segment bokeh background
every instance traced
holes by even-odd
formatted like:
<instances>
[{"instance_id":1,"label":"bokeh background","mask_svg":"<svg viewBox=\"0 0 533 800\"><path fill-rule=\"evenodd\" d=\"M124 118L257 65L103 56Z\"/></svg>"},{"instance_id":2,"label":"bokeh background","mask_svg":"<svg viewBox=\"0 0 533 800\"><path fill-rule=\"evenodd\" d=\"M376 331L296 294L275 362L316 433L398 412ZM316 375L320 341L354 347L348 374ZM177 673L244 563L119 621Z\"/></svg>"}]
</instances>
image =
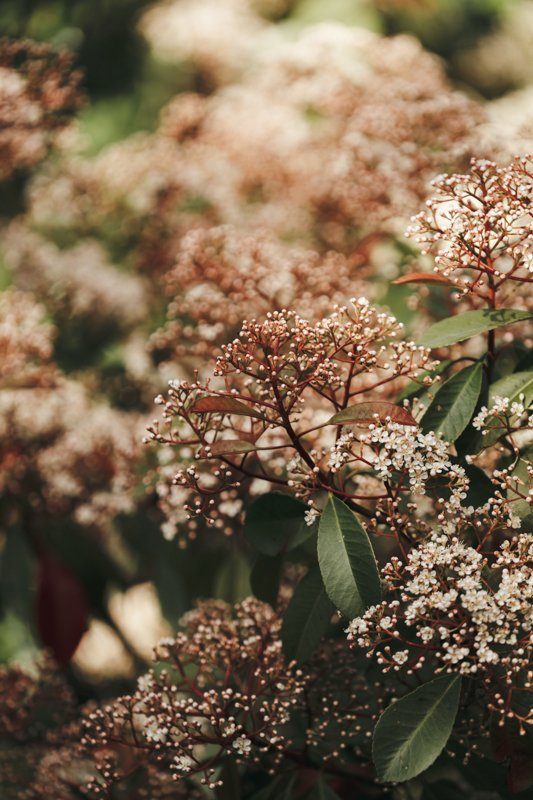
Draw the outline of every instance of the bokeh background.
<instances>
[{"instance_id":1,"label":"bokeh background","mask_svg":"<svg viewBox=\"0 0 533 800\"><path fill-rule=\"evenodd\" d=\"M34 328L23 331L22 340L36 339L40 357L61 375L59 389L41 377L32 394L3 395L0 599L0 660L30 661L46 645L66 667L80 699L110 696L128 685L149 658L154 642L172 628L197 596L216 596L235 601L249 592L249 565L240 547L222 535L185 542L163 523L151 482L154 455L139 443L152 414L152 398L177 371L159 344L147 354L146 345L164 322L169 299L164 276L175 259L175 239L210 216L220 222L207 196L182 189L180 169L158 131L176 125L176 138L193 135L197 110L193 102L175 117L162 111L177 95L214 96L225 86L243 79L255 54L327 21L385 36L407 33L440 58L451 84L483 109L489 120L479 133L521 147L533 127L533 3L526 0L182 0L154 5L143 0L1 0L0 31L10 37L31 39L72 50L85 98L71 125L46 158L5 175L0 187L1 240L0 281L6 319L16 308L12 287L30 293L39 304ZM399 237L389 234L372 257L380 284L399 274L409 254ZM411 326L416 311L407 288L378 288L374 294Z\"/></svg>"}]
</instances>

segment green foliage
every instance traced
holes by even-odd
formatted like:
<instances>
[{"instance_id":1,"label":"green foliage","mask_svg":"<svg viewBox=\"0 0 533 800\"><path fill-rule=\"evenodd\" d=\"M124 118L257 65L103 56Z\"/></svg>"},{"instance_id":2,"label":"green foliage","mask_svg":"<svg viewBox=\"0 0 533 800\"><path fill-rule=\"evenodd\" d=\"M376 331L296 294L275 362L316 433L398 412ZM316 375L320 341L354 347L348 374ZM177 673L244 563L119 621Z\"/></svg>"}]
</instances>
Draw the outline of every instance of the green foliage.
<instances>
[{"instance_id":1,"label":"green foliage","mask_svg":"<svg viewBox=\"0 0 533 800\"><path fill-rule=\"evenodd\" d=\"M440 321L431 326L424 334L419 343L424 346L433 348L448 346L480 334L505 326L533 318L533 313L515 309L483 309L485 310L469 311Z\"/></svg>"},{"instance_id":2,"label":"green foliage","mask_svg":"<svg viewBox=\"0 0 533 800\"><path fill-rule=\"evenodd\" d=\"M373 758L379 779L383 781L406 781L420 774L434 762L445 746L453 727L458 708L462 680L456 675L444 675L424 684L390 705L381 716L375 729L373 741Z\"/></svg>"},{"instance_id":3,"label":"green foliage","mask_svg":"<svg viewBox=\"0 0 533 800\"><path fill-rule=\"evenodd\" d=\"M357 616L366 608L381 601L380 579L373 550L367 534L355 514L337 497L330 495L320 519L318 538L318 558L321 572L327 594L335 606L346 618L351 619Z\"/></svg>"},{"instance_id":4,"label":"green foliage","mask_svg":"<svg viewBox=\"0 0 533 800\"><path fill-rule=\"evenodd\" d=\"M283 618L282 635L283 648L287 658L302 663L308 660L329 628L331 619L335 609L325 590L319 568L315 566L305 575L296 588Z\"/></svg>"},{"instance_id":5,"label":"green foliage","mask_svg":"<svg viewBox=\"0 0 533 800\"><path fill-rule=\"evenodd\" d=\"M473 415L482 387L483 365L479 363L457 373L444 383L437 392L434 399L422 417L421 426L424 432L433 431L441 434L446 441L454 442L467 426Z\"/></svg>"},{"instance_id":6,"label":"green foliage","mask_svg":"<svg viewBox=\"0 0 533 800\"><path fill-rule=\"evenodd\" d=\"M269 556L274 556L298 546L311 536L316 530L316 526L307 526L304 516L308 506L291 496L277 492L272 492L261 496L254 501L247 512L244 529L244 533L248 540L259 552Z\"/></svg>"}]
</instances>

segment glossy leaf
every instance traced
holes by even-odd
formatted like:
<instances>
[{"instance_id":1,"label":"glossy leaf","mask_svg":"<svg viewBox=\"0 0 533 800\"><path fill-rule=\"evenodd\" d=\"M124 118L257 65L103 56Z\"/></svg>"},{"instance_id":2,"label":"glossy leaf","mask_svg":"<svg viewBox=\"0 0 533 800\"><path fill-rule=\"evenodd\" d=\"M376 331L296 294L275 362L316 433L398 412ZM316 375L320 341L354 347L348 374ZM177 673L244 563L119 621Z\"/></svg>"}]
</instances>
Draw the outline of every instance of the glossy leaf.
<instances>
[{"instance_id":1,"label":"glossy leaf","mask_svg":"<svg viewBox=\"0 0 533 800\"><path fill-rule=\"evenodd\" d=\"M420 774L434 762L444 748L453 728L460 698L461 680L457 675L443 675L421 686L388 706L381 716L375 728L373 740L373 761L380 781L406 781Z\"/></svg>"},{"instance_id":2,"label":"glossy leaf","mask_svg":"<svg viewBox=\"0 0 533 800\"><path fill-rule=\"evenodd\" d=\"M238 415L251 417L263 420L264 416L257 410L234 398L225 396L206 396L198 400L191 406L190 411L197 413L210 413L214 412Z\"/></svg>"},{"instance_id":3,"label":"glossy leaf","mask_svg":"<svg viewBox=\"0 0 533 800\"><path fill-rule=\"evenodd\" d=\"M267 555L273 556L283 551L297 546L307 539L316 529L316 525L310 527L306 524L304 516L307 509L307 505L289 495L278 492L271 492L261 496L254 501L247 512L244 528L244 533L248 540L258 551Z\"/></svg>"},{"instance_id":4,"label":"glossy leaf","mask_svg":"<svg viewBox=\"0 0 533 800\"><path fill-rule=\"evenodd\" d=\"M381 422L390 419L396 423L404 425L416 426L417 422L408 410L395 404L383 401L375 402L364 402L352 405L334 415L328 420L327 424L336 425L347 425L351 423L362 424L369 424L376 422L376 415Z\"/></svg>"},{"instance_id":5,"label":"glossy leaf","mask_svg":"<svg viewBox=\"0 0 533 800\"><path fill-rule=\"evenodd\" d=\"M424 334L419 344L431 348L447 346L464 340L476 335L507 325L533 318L533 313L516 309L483 309L485 310L469 311L443 320L431 326Z\"/></svg>"},{"instance_id":6,"label":"glossy leaf","mask_svg":"<svg viewBox=\"0 0 533 800\"><path fill-rule=\"evenodd\" d=\"M275 607L279 591L280 577L283 564L283 559L281 555L271 556L260 554L255 562L250 575L251 588L255 597L264 602L268 603L273 607Z\"/></svg>"},{"instance_id":7,"label":"glossy leaf","mask_svg":"<svg viewBox=\"0 0 533 800\"><path fill-rule=\"evenodd\" d=\"M421 426L424 432L433 431L441 434L446 441L454 442L464 430L473 416L482 387L483 365L479 363L462 370L454 375L439 388L432 402L422 417Z\"/></svg>"},{"instance_id":8,"label":"glossy leaf","mask_svg":"<svg viewBox=\"0 0 533 800\"><path fill-rule=\"evenodd\" d=\"M313 567L304 577L297 586L286 610L283 620L281 635L284 653L288 659L303 662L309 659L329 627L335 608L327 596L318 567Z\"/></svg>"},{"instance_id":9,"label":"glossy leaf","mask_svg":"<svg viewBox=\"0 0 533 800\"><path fill-rule=\"evenodd\" d=\"M321 572L327 594L335 606L346 618L351 619L359 615L365 608L380 602L381 598L380 578L373 550L368 535L356 516L346 504L333 495L330 495L319 522L318 543L318 558Z\"/></svg>"}]
</instances>

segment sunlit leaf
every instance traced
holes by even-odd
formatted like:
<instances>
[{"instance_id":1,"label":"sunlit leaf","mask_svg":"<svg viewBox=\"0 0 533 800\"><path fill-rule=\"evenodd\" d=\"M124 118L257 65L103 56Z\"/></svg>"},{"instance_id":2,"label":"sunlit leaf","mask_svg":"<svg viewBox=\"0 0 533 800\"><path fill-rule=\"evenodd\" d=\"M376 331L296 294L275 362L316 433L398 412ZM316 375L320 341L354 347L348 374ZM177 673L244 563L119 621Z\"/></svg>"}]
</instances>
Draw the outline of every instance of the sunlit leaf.
<instances>
[{"instance_id":1,"label":"sunlit leaf","mask_svg":"<svg viewBox=\"0 0 533 800\"><path fill-rule=\"evenodd\" d=\"M428 347L444 347L464 340L474 336L497 328L533 318L533 312L524 311L516 309L483 309L485 310L469 311L450 317L431 326L420 339L419 344Z\"/></svg>"}]
</instances>

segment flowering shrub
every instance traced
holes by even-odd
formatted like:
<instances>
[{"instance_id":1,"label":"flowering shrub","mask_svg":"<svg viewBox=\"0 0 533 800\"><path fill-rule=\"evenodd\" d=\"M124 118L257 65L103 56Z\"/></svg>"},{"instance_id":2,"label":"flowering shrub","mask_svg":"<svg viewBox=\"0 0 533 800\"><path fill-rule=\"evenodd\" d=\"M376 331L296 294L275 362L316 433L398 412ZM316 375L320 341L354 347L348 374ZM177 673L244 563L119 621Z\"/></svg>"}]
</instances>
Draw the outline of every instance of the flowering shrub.
<instances>
[{"instance_id":1,"label":"flowering shrub","mask_svg":"<svg viewBox=\"0 0 533 800\"><path fill-rule=\"evenodd\" d=\"M85 147L91 116L58 138L82 100L71 57L34 43L6 42L0 50L0 172L8 194L16 187L18 210L1 224L0 321L0 660L13 662L0 668L0 788L7 798L216 798L233 800L387 798L503 800L532 790L533 602L531 304L531 156L510 154L510 144L528 142L527 126L499 136L480 103L450 85L442 64L408 36L382 36L338 23L298 24L299 5L285 0L181 0L153 5L139 20L154 54L192 74L150 127L90 154ZM87 663L100 631L113 669ZM147 398L155 397L155 419L146 418Z\"/></svg>"},{"instance_id":2,"label":"flowering shrub","mask_svg":"<svg viewBox=\"0 0 533 800\"><path fill-rule=\"evenodd\" d=\"M286 309L244 322L237 338L222 347L209 377L170 382L167 395L156 398L164 413L149 434L166 452L158 487L168 537L187 525L195 536L203 519L209 527L243 536L258 555L251 579L257 597L283 611L283 622L276 621L270 606L242 604L231 617L228 606L204 606L183 619L184 632L156 648L156 660L165 665L140 680L136 693L89 717L87 743L92 748L120 742L143 753L178 780L199 780L215 790L225 778L216 768L229 760L293 776L291 786L303 788L303 775L291 762L313 769L318 714L309 698L318 664L326 651L332 673L342 664L333 692L337 700L321 695L322 706L341 708L349 645L362 682L354 698L364 702L349 707L355 728L373 741L371 750L345 739L320 756L325 778L343 795L346 781L395 783L425 776L432 783L431 765L444 753L462 752L466 763L490 756L485 742L492 735L494 759L499 760L503 737L511 787L523 785L522 765L531 744L532 542L530 529L533 470L528 459L532 394L530 372L521 366L496 378L503 350L497 330L530 319L530 310L504 308L506 279L528 287L528 199L523 160L505 169L473 162L471 175L443 179L436 187L458 187L459 207L469 225L452 223L437 230L434 213L439 199L428 201L431 217L417 218L447 244L436 256L437 269L476 276L460 287L473 297L473 308L432 325L418 345L403 338L401 324L360 297L314 324ZM122 779L120 769L106 761L97 790ZM292 733L304 701L306 736L298 747ZM456 357L440 363L430 353L451 347ZM389 676L386 691L371 680L372 669ZM257 633L259 612L276 644ZM346 765L348 751L357 756L358 777ZM375 667L360 668L360 654L365 654ZM407 281L433 280L419 273L405 276ZM243 695L241 668L250 676ZM487 193L479 201L474 186ZM344 627L347 645L337 638Z\"/></svg>"}]
</instances>

